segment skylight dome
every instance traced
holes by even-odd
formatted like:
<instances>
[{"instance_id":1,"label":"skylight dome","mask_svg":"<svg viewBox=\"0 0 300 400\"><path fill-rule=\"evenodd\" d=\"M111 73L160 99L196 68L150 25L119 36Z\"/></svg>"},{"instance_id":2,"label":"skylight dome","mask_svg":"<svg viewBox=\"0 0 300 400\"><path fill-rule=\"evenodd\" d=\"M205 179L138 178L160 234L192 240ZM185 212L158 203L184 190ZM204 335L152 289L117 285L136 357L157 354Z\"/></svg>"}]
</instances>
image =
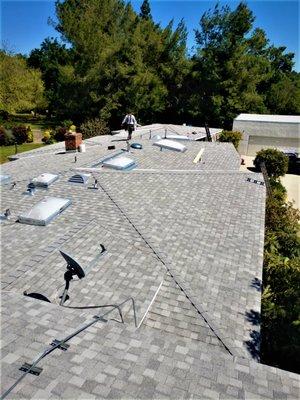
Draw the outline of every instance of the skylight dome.
<instances>
[{"instance_id":1,"label":"skylight dome","mask_svg":"<svg viewBox=\"0 0 300 400\"><path fill-rule=\"evenodd\" d=\"M11 177L8 175L2 175L1 173L0 178L0 184L3 185L8 184L10 183Z\"/></svg>"},{"instance_id":2,"label":"skylight dome","mask_svg":"<svg viewBox=\"0 0 300 400\"><path fill-rule=\"evenodd\" d=\"M118 157L113 157L104 161L103 161L102 165L105 167L106 167L118 170L124 170L128 169L133 168L136 164L134 160L128 157L124 156L116 156Z\"/></svg>"},{"instance_id":3,"label":"skylight dome","mask_svg":"<svg viewBox=\"0 0 300 400\"><path fill-rule=\"evenodd\" d=\"M35 205L34 205L32 209L19 215L18 219L20 223L45 226L53 219L63 211L71 204L71 200L67 199L51 197L45 197L44 199Z\"/></svg>"}]
</instances>

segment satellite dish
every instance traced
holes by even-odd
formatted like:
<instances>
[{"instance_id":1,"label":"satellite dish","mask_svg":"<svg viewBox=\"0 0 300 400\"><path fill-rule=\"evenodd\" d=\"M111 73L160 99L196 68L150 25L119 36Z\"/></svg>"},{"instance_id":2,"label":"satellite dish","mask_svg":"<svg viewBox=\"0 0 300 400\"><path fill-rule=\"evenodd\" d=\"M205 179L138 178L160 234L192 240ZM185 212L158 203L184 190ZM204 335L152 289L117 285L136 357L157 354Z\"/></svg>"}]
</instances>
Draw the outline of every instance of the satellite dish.
<instances>
[{"instance_id":1,"label":"satellite dish","mask_svg":"<svg viewBox=\"0 0 300 400\"><path fill-rule=\"evenodd\" d=\"M78 278L81 279L85 277L85 274L82 268L78 263L78 262L74 260L71 256L65 253L60 250L60 252L64 259L66 260L67 264L67 268L70 272L71 270L72 275L77 275Z\"/></svg>"}]
</instances>

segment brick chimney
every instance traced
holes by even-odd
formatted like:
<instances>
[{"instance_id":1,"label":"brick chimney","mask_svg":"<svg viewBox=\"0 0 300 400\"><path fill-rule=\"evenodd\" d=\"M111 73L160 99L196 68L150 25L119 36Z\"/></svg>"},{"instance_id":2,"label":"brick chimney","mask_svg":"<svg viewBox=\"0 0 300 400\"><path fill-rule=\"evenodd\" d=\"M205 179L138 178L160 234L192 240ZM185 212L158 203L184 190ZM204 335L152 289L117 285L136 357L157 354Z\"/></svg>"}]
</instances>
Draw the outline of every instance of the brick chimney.
<instances>
[{"instance_id":1,"label":"brick chimney","mask_svg":"<svg viewBox=\"0 0 300 400\"><path fill-rule=\"evenodd\" d=\"M82 143L82 135L81 133L69 132L65 134L65 147L66 151L78 151L80 143L81 145Z\"/></svg>"}]
</instances>

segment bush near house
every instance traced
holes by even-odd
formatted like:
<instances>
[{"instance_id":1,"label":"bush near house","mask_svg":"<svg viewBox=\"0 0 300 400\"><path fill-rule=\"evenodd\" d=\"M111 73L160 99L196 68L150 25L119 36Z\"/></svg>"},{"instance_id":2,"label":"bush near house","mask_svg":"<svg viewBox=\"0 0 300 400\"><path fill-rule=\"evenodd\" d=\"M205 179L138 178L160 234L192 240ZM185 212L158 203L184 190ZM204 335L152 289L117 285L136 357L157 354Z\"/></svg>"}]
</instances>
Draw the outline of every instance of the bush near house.
<instances>
[{"instance_id":1,"label":"bush near house","mask_svg":"<svg viewBox=\"0 0 300 400\"><path fill-rule=\"evenodd\" d=\"M287 174L289 161L288 157L279 150L269 148L271 149L263 149L258 152L255 159L253 163L256 168L260 170L260 163L264 161L269 176L274 178L278 178Z\"/></svg>"},{"instance_id":2,"label":"bush near house","mask_svg":"<svg viewBox=\"0 0 300 400\"><path fill-rule=\"evenodd\" d=\"M242 138L242 133L238 131L229 131L223 130L220 135L219 137L219 141L222 142L230 142L234 144L235 149L237 149Z\"/></svg>"},{"instance_id":3,"label":"bush near house","mask_svg":"<svg viewBox=\"0 0 300 400\"><path fill-rule=\"evenodd\" d=\"M14 142L15 140L11 130L6 129L2 126L0 126L0 146L8 146L14 144Z\"/></svg>"},{"instance_id":4,"label":"bush near house","mask_svg":"<svg viewBox=\"0 0 300 400\"><path fill-rule=\"evenodd\" d=\"M49 130L45 130L44 133L42 140L45 144L53 144L55 142L54 138L54 134L52 130L48 129Z\"/></svg>"},{"instance_id":5,"label":"bush near house","mask_svg":"<svg viewBox=\"0 0 300 400\"><path fill-rule=\"evenodd\" d=\"M57 142L64 141L65 139L65 135L68 131L67 127L59 126L55 129L54 134L54 138Z\"/></svg>"},{"instance_id":6,"label":"bush near house","mask_svg":"<svg viewBox=\"0 0 300 400\"><path fill-rule=\"evenodd\" d=\"M80 130L84 139L90 138L96 136L109 134L110 131L105 121L101 120L102 119L94 118L96 119L91 119L80 125Z\"/></svg>"},{"instance_id":7,"label":"bush near house","mask_svg":"<svg viewBox=\"0 0 300 400\"><path fill-rule=\"evenodd\" d=\"M31 127L27 127L24 125L17 125L12 128L12 132L16 142L18 143L16 144L22 144L28 141L31 129L29 128Z\"/></svg>"},{"instance_id":8,"label":"bush near house","mask_svg":"<svg viewBox=\"0 0 300 400\"><path fill-rule=\"evenodd\" d=\"M292 203L286 201L286 192L280 182L279 177L270 179L272 195L267 198L266 207L265 232L264 262L263 271L262 317L261 322L261 359L263 363L269 364L298 373L300 372L300 240L299 233L300 211L294 208ZM279 173L277 167L275 174Z\"/></svg>"}]
</instances>

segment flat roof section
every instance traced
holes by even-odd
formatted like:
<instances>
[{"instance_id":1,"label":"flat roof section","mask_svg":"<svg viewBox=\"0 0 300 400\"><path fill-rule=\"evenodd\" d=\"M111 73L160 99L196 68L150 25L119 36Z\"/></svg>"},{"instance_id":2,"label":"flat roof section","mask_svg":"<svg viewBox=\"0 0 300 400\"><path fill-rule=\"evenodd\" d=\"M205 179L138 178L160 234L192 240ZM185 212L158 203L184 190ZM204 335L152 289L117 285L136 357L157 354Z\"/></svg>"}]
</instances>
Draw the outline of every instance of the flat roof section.
<instances>
[{"instance_id":1,"label":"flat roof section","mask_svg":"<svg viewBox=\"0 0 300 400\"><path fill-rule=\"evenodd\" d=\"M300 116L286 115L277 115L257 114L240 114L234 119L237 121L244 121L261 122L265 122L284 123L293 123L300 124Z\"/></svg>"}]
</instances>

